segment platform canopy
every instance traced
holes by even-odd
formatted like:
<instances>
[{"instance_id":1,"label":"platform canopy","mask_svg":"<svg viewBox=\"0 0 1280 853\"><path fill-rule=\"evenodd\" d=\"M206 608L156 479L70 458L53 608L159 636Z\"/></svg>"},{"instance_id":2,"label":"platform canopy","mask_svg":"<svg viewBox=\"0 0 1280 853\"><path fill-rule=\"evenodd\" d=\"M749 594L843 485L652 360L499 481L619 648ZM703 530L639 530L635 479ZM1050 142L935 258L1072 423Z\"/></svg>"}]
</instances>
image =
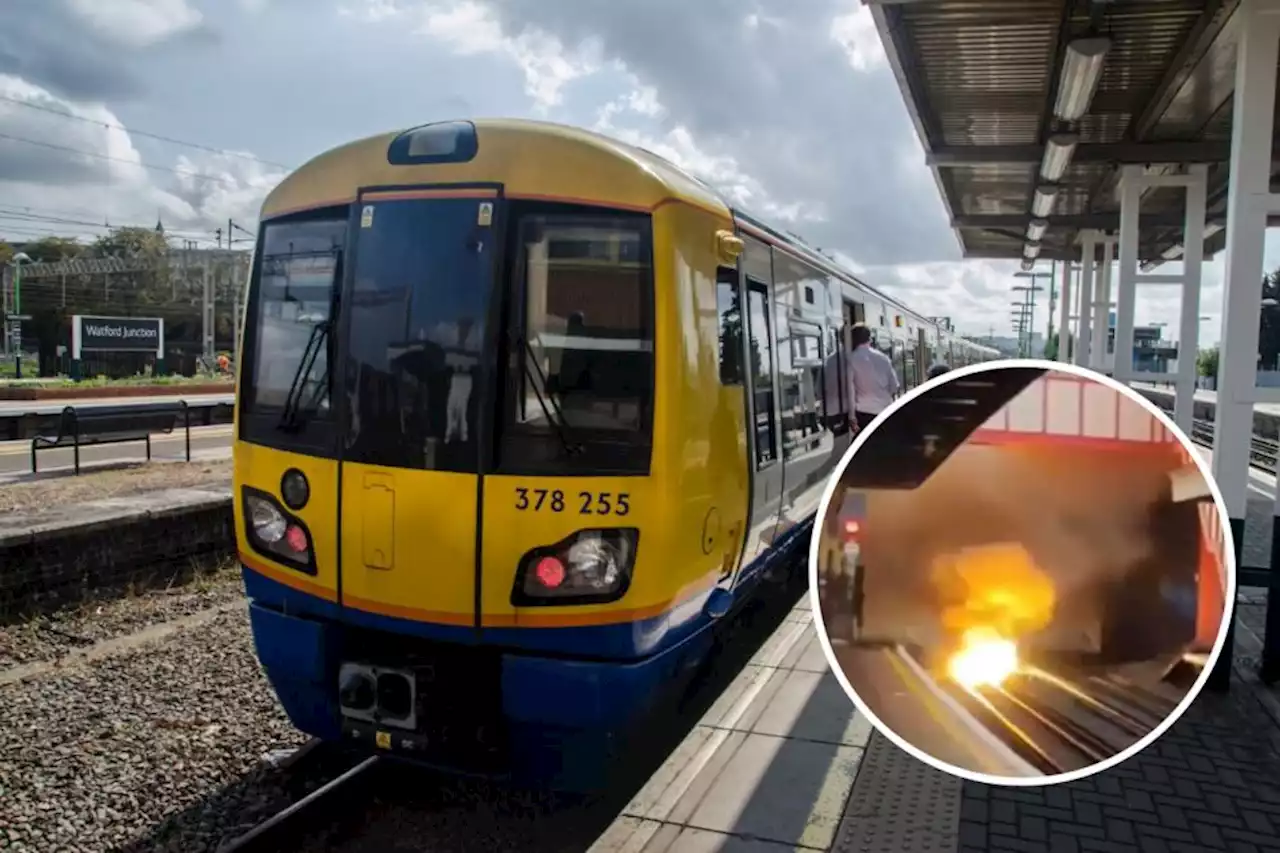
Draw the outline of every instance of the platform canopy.
<instances>
[{"instance_id":1,"label":"platform canopy","mask_svg":"<svg viewBox=\"0 0 1280 853\"><path fill-rule=\"evenodd\" d=\"M1209 169L1206 257L1223 248L1236 50L1235 0L866 0L966 257L1019 259L1038 252L1040 259L1079 259L1076 240L1081 229L1119 229L1118 166L1149 163L1152 174L1177 174L1190 164L1205 163ZM1149 189L1141 204L1139 260L1148 263L1180 256L1185 192L1176 186Z\"/></svg>"}]
</instances>

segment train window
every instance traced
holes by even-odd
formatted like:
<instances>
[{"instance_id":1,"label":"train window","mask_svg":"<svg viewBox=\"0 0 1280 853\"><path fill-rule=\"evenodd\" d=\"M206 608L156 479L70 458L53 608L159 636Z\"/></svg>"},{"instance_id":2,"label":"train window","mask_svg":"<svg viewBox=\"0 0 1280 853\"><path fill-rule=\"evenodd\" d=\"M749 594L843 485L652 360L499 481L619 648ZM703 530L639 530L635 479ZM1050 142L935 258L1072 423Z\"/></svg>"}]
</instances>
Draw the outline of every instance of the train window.
<instances>
[{"instance_id":1,"label":"train window","mask_svg":"<svg viewBox=\"0 0 1280 853\"><path fill-rule=\"evenodd\" d=\"M302 392L297 398L308 402L311 417L326 417L330 408L328 353L320 330L326 330L339 278L347 225L345 207L332 218L273 221L263 226L249 316L257 318L248 324L246 343L249 377L244 402L245 411L283 410L296 377ZM308 351L315 349L314 361L306 358Z\"/></svg>"},{"instance_id":2,"label":"train window","mask_svg":"<svg viewBox=\"0 0 1280 853\"><path fill-rule=\"evenodd\" d=\"M480 200L471 196L381 201L369 226L359 228L349 296L345 304L350 331L340 377L347 402L344 458L348 461L389 467L474 473L478 468L482 414L484 349L491 303L495 247L475 237Z\"/></svg>"},{"instance_id":3,"label":"train window","mask_svg":"<svg viewBox=\"0 0 1280 853\"><path fill-rule=\"evenodd\" d=\"M742 364L743 358L742 322L739 287L739 274L736 267L721 267L717 271L716 295L719 324L719 356L720 380L722 385L742 385L744 381Z\"/></svg>"},{"instance_id":4,"label":"train window","mask_svg":"<svg viewBox=\"0 0 1280 853\"><path fill-rule=\"evenodd\" d=\"M775 447L776 425L774 406L773 371L773 348L771 342L767 287L764 283L749 278L747 290L752 382L755 419L755 441L757 466L762 467L776 459Z\"/></svg>"},{"instance_id":5,"label":"train window","mask_svg":"<svg viewBox=\"0 0 1280 853\"><path fill-rule=\"evenodd\" d=\"M510 314L515 344L508 353L505 409L498 444L498 468L505 472L644 474L649 469L654 377L653 293L650 219L625 213L551 212L546 206L527 203L512 206L515 240Z\"/></svg>"},{"instance_id":6,"label":"train window","mask_svg":"<svg viewBox=\"0 0 1280 853\"><path fill-rule=\"evenodd\" d=\"M782 428L784 457L790 459L806 453L822 438L824 413L822 408L823 366L820 332L817 327L806 324L791 324L788 329L790 346L785 346L783 341L779 341L779 376L782 399Z\"/></svg>"}]
</instances>

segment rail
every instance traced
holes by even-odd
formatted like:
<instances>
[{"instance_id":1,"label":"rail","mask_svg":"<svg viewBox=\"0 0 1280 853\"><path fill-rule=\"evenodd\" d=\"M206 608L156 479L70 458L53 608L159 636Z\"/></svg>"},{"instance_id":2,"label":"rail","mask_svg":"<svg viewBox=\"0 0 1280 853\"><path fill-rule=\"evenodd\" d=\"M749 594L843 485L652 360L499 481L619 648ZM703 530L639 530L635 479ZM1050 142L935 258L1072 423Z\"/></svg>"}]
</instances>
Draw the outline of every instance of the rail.
<instances>
[{"instance_id":1,"label":"rail","mask_svg":"<svg viewBox=\"0 0 1280 853\"><path fill-rule=\"evenodd\" d=\"M249 831L218 848L218 853L253 853L293 849L298 841L307 837L311 832L350 817L371 799L374 788L369 777L382 760L375 756L366 759L270 817Z\"/></svg>"},{"instance_id":2,"label":"rail","mask_svg":"<svg viewBox=\"0 0 1280 853\"><path fill-rule=\"evenodd\" d=\"M1280 459L1280 442L1272 441L1255 435L1251 437L1250 450L1250 465L1273 474L1277 473L1278 463ZM1190 438L1196 443L1208 447L1212 447L1214 436L1214 425L1212 421L1194 419Z\"/></svg>"}]
</instances>

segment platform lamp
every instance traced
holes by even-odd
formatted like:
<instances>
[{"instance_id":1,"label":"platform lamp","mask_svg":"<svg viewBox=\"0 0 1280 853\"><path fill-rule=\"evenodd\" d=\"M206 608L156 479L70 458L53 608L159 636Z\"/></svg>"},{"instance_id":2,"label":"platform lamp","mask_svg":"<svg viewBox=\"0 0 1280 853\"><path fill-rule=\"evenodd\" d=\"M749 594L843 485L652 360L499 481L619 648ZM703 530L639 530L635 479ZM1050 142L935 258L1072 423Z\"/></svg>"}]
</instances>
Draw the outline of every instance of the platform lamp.
<instances>
[{"instance_id":1,"label":"platform lamp","mask_svg":"<svg viewBox=\"0 0 1280 853\"><path fill-rule=\"evenodd\" d=\"M8 317L9 327L7 331L8 337L14 349L15 359L15 379L22 379L22 355L21 322L24 317L21 312L21 270L23 265L34 262L25 252L19 252L8 263L13 269L13 312Z\"/></svg>"},{"instance_id":2,"label":"platform lamp","mask_svg":"<svg viewBox=\"0 0 1280 853\"><path fill-rule=\"evenodd\" d=\"M1054 116L1063 122L1074 123L1080 120L1087 112L1101 78L1105 59L1111 45L1110 39L1103 36L1092 36L1075 39L1067 44L1058 79L1057 91L1053 109Z\"/></svg>"}]
</instances>

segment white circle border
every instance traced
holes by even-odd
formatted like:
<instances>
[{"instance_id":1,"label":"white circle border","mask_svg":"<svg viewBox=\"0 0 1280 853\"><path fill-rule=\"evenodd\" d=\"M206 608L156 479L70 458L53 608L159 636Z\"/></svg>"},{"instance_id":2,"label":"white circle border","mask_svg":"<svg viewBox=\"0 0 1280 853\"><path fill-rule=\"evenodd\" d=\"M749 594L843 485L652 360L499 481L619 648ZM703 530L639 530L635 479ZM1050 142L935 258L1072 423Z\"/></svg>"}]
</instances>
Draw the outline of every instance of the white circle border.
<instances>
[{"instance_id":1,"label":"white circle border","mask_svg":"<svg viewBox=\"0 0 1280 853\"><path fill-rule=\"evenodd\" d=\"M859 432L831 474L815 515L808 556L808 574L810 606L819 643L835 678L859 712L871 722L876 730L905 752L937 770L972 782L1005 787L1040 787L1076 781L1113 768L1151 746L1178 721L1199 696L1218 661L1235 614L1237 591L1237 572L1234 538L1224 500L1210 469L1197 448L1165 412L1140 393L1110 377L1074 364L1037 359L1003 359L955 368L925 382L893 401L868 428ZM1219 514L1227 576L1223 613L1215 643L1200 675L1177 706L1164 720L1139 740L1109 758L1076 770L1043 776L995 776L955 766L930 755L897 734L878 717L852 687L836 658L823 620L818 581L818 560L821 532L834 491L848 465L871 434L909 402L952 380L969 375L1008 368L1034 368L1070 373L1117 390L1137 402L1171 432L1188 452L1208 485Z\"/></svg>"}]
</instances>

